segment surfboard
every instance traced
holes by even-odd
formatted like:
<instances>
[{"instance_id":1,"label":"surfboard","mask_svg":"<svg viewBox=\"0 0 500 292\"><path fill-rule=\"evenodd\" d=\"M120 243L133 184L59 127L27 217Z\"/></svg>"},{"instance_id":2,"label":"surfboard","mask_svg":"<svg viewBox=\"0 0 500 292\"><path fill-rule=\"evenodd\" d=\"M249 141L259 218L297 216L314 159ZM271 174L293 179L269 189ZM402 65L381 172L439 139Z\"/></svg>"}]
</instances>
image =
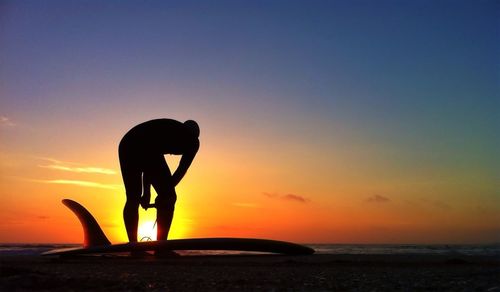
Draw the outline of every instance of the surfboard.
<instances>
[{"instance_id":1,"label":"surfboard","mask_svg":"<svg viewBox=\"0 0 500 292\"><path fill-rule=\"evenodd\" d=\"M313 249L306 246L284 241L266 239L250 238L202 238L180 239L152 241L112 244L108 239L102 230L97 221L87 209L73 200L65 199L61 202L72 211L78 218L83 228L84 234L84 240L83 247L62 249L56 249L43 253L43 255L60 255L58 256L70 255L103 254L136 251L175 250L217 250L258 252L273 253L291 255L307 255L315 253Z\"/></svg>"}]
</instances>

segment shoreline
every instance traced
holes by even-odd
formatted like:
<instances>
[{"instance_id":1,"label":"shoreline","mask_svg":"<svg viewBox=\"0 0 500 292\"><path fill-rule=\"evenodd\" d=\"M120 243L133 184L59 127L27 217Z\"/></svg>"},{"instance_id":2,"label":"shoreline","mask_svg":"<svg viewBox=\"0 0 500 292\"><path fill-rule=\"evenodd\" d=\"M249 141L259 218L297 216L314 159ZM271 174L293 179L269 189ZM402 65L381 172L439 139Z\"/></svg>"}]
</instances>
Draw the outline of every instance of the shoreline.
<instances>
[{"instance_id":1,"label":"shoreline","mask_svg":"<svg viewBox=\"0 0 500 292\"><path fill-rule=\"evenodd\" d=\"M327 255L291 256L265 254L261 255L204 255L159 259L153 257L133 258L126 256L93 256L62 258L55 256L0 256L0 290L87 290L91 289L106 290L162 290L185 291L271 290L303 290L307 291L328 290L475 290L500 291L500 258L496 256L432 255L411 254L401 255L381 255L377 254L357 255L349 254Z\"/></svg>"}]
</instances>

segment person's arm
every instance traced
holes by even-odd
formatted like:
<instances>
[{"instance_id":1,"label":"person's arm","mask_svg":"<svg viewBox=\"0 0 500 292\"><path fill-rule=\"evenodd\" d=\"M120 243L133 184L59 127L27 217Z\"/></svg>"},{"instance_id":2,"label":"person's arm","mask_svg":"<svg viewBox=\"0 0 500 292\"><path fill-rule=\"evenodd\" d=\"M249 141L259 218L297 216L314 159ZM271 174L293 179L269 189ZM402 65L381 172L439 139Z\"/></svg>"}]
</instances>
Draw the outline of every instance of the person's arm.
<instances>
[{"instance_id":1,"label":"person's arm","mask_svg":"<svg viewBox=\"0 0 500 292\"><path fill-rule=\"evenodd\" d=\"M199 148L199 140L197 139L193 146L190 150L183 154L178 166L176 170L172 176L172 181L175 187L177 185L184 176L192 162Z\"/></svg>"},{"instance_id":2,"label":"person's arm","mask_svg":"<svg viewBox=\"0 0 500 292\"><path fill-rule=\"evenodd\" d=\"M150 194L151 183L149 177L146 173L143 173L143 194L140 200L141 207L142 206L144 209L148 209L150 205L151 192Z\"/></svg>"}]
</instances>

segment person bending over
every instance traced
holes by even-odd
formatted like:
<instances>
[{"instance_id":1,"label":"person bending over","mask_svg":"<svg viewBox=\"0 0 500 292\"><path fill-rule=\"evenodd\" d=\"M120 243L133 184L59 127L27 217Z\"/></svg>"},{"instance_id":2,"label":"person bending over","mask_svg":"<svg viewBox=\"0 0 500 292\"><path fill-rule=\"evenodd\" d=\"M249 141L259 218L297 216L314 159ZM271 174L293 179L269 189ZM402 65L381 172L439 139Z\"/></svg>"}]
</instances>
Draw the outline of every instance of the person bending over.
<instances>
[{"instance_id":1,"label":"person bending over","mask_svg":"<svg viewBox=\"0 0 500 292\"><path fill-rule=\"evenodd\" d=\"M119 146L119 158L122 175L126 191L126 202L123 213L128 238L130 242L137 242L137 234L139 215L139 205L146 209L150 206L150 187L152 184L158 195L155 202L157 210L157 240L166 240L168 235L173 217L175 203L177 198L175 188L184 176L192 162L199 148L199 126L194 120L188 120L183 123L172 119L156 119L139 124L127 132L121 140ZM172 175L163 154L182 155L181 159L177 168Z\"/></svg>"}]
</instances>

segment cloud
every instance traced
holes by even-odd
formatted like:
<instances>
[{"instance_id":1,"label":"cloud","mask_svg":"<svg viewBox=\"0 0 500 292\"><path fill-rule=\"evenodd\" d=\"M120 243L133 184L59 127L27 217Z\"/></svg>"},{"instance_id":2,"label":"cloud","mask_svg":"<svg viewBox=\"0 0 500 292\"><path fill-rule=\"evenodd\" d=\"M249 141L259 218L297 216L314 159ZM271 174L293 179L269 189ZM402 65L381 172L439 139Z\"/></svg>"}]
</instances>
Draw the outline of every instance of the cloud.
<instances>
[{"instance_id":1,"label":"cloud","mask_svg":"<svg viewBox=\"0 0 500 292\"><path fill-rule=\"evenodd\" d=\"M116 170L91 166L82 166L82 164L70 162L65 162L50 158L37 157L38 159L47 160L53 163L46 165L38 165L39 167L71 172L82 173L88 173L101 174L112 175L116 174Z\"/></svg>"},{"instance_id":2,"label":"cloud","mask_svg":"<svg viewBox=\"0 0 500 292\"><path fill-rule=\"evenodd\" d=\"M95 167L73 167L51 164L53 165L39 165L39 167L65 171L71 172L84 173L91 173L102 174L111 175L116 174L116 171L110 169Z\"/></svg>"},{"instance_id":3,"label":"cloud","mask_svg":"<svg viewBox=\"0 0 500 292\"><path fill-rule=\"evenodd\" d=\"M299 195L293 194L286 194L288 195L284 195L282 198L286 200L299 201L297 202L305 203L309 201L310 200L306 198Z\"/></svg>"},{"instance_id":4,"label":"cloud","mask_svg":"<svg viewBox=\"0 0 500 292\"><path fill-rule=\"evenodd\" d=\"M303 203L307 203L311 200L303 196L295 194L288 194L282 195L280 194L263 192L262 194L270 198L275 198L285 200L298 202Z\"/></svg>"},{"instance_id":5,"label":"cloud","mask_svg":"<svg viewBox=\"0 0 500 292\"><path fill-rule=\"evenodd\" d=\"M270 198L275 198L279 196L278 194L272 193L263 192L262 194L265 196L269 197Z\"/></svg>"},{"instance_id":6,"label":"cloud","mask_svg":"<svg viewBox=\"0 0 500 292\"><path fill-rule=\"evenodd\" d=\"M6 126L11 127L16 125L8 118L9 117L4 116L0 116L0 125L2 126Z\"/></svg>"},{"instance_id":7,"label":"cloud","mask_svg":"<svg viewBox=\"0 0 500 292\"><path fill-rule=\"evenodd\" d=\"M102 188L107 189L116 189L122 185L110 184L105 184L94 182L87 181L73 180L64 180L60 179L58 180L50 180L40 181L42 182L52 184L65 184L81 186L86 187Z\"/></svg>"},{"instance_id":8,"label":"cloud","mask_svg":"<svg viewBox=\"0 0 500 292\"><path fill-rule=\"evenodd\" d=\"M390 199L386 197L379 195L374 195L366 199L367 202L374 203L385 203L390 202Z\"/></svg>"}]
</instances>

